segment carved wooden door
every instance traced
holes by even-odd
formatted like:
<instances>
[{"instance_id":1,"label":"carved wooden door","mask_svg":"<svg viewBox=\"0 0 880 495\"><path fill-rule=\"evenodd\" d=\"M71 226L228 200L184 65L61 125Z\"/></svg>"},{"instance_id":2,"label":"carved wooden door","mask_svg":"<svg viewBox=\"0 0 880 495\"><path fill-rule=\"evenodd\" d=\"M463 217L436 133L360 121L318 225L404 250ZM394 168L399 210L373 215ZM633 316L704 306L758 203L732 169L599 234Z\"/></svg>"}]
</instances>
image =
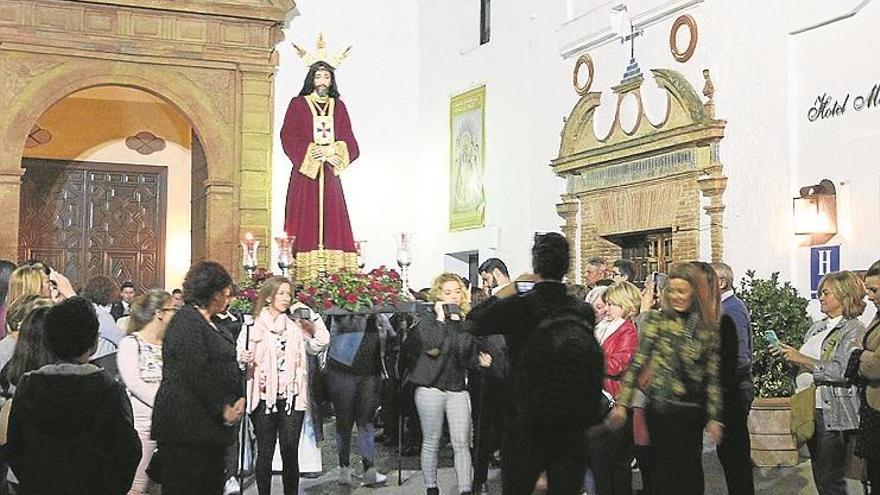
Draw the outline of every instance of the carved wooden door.
<instances>
[{"instance_id":1,"label":"carved wooden door","mask_svg":"<svg viewBox=\"0 0 880 495\"><path fill-rule=\"evenodd\" d=\"M164 258L167 170L163 167L36 159L23 159L25 171L21 191L19 260L42 259L69 277L75 287L80 287L94 275L107 275L120 283L129 279L141 290L164 286Z\"/></svg>"}]
</instances>

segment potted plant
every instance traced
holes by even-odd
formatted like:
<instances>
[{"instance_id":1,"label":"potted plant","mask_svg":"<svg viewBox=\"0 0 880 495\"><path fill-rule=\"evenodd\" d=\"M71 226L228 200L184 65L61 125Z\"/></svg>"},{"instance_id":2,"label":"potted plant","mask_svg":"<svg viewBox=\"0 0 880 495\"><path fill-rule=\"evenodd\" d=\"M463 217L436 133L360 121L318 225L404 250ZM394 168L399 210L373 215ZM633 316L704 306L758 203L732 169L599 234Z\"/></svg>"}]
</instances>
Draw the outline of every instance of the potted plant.
<instances>
[{"instance_id":1,"label":"potted plant","mask_svg":"<svg viewBox=\"0 0 880 495\"><path fill-rule=\"evenodd\" d=\"M766 279L756 278L754 271L747 271L741 282L738 294L750 311L753 330L752 372L756 395L749 418L749 427L753 462L759 466L790 466L798 463L798 451L790 433L790 396L795 392L791 378L784 369L783 361L770 355L767 344L763 337L765 331L773 330L781 342L797 347L803 342L803 338L810 326L810 321L806 309L808 303L789 282L780 283L778 271Z\"/></svg>"}]
</instances>

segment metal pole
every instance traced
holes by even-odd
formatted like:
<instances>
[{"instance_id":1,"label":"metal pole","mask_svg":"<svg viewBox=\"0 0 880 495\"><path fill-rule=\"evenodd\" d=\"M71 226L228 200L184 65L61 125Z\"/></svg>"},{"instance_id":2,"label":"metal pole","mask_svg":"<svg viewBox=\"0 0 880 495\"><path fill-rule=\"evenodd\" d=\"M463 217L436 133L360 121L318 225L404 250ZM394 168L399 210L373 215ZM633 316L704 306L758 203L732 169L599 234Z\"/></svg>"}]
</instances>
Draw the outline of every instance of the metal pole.
<instances>
[{"instance_id":1,"label":"metal pole","mask_svg":"<svg viewBox=\"0 0 880 495\"><path fill-rule=\"evenodd\" d=\"M248 405L247 384L247 364L245 367L245 375L243 381L243 394L245 401L244 413L240 422L238 468L238 475L240 490L244 493L244 484L245 468L244 463L245 457L248 413L249 409ZM249 350L249 337L251 328L254 323L254 319L252 315L243 315L243 323L245 331L245 351Z\"/></svg>"}]
</instances>

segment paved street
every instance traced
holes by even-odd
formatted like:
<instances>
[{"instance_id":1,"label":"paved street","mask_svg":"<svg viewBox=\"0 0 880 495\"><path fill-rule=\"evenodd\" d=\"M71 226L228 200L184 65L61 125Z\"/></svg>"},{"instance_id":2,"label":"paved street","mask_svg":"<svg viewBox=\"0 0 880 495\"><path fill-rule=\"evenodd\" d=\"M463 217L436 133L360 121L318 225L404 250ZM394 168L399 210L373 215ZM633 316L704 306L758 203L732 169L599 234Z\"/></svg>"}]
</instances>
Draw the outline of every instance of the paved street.
<instances>
[{"instance_id":1,"label":"paved street","mask_svg":"<svg viewBox=\"0 0 880 495\"><path fill-rule=\"evenodd\" d=\"M411 495L421 495L425 493L417 456L403 458L402 485L398 486L398 474L396 450L377 445L379 453L377 464L381 471L388 473L388 484L383 488L344 487L336 483L338 468L333 442L334 422L325 423L326 439L323 448L324 475L315 479L301 479L301 493L309 495L339 494L344 495L384 495L388 494ZM758 494L777 495L812 495L816 493L812 480L809 460L805 461L793 468L756 468L756 490ZM714 452L708 447L703 457L707 483L706 494L723 495L727 494L721 467ZM457 494L451 447L447 445L441 450L439 475L441 494ZM501 494L500 471L494 468L490 473L489 489L491 494ZM360 459L357 453L356 435L352 442L353 448L352 464L357 472L361 471ZM273 494L283 494L280 476L275 476L273 480ZM849 493L854 495L863 493L859 484L851 482ZM248 495L258 495L254 485L244 492ZM638 473L634 483L639 486Z\"/></svg>"}]
</instances>

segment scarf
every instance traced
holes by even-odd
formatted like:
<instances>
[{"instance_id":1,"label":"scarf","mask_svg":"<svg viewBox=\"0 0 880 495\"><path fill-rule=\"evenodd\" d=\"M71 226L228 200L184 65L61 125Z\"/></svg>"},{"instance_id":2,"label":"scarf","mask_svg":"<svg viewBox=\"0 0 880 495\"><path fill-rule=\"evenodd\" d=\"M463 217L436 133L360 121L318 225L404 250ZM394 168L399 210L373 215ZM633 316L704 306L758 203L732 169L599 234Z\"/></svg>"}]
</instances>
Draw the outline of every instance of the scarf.
<instances>
[{"instance_id":1,"label":"scarf","mask_svg":"<svg viewBox=\"0 0 880 495\"><path fill-rule=\"evenodd\" d=\"M264 308L256 320L250 336L251 348L254 352L254 363L253 374L249 378L249 387L252 399L250 406L251 411L255 410L261 400L265 400L267 412L275 412L275 406L279 395L286 400L286 414L292 410L303 411L308 407L308 387L307 364L304 358L304 346L301 328L284 313L274 318L268 308ZM286 363L279 372L279 338L282 336L286 338L286 344L281 357Z\"/></svg>"}]
</instances>

